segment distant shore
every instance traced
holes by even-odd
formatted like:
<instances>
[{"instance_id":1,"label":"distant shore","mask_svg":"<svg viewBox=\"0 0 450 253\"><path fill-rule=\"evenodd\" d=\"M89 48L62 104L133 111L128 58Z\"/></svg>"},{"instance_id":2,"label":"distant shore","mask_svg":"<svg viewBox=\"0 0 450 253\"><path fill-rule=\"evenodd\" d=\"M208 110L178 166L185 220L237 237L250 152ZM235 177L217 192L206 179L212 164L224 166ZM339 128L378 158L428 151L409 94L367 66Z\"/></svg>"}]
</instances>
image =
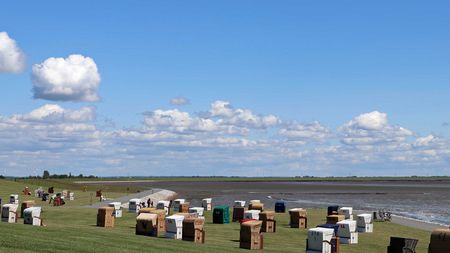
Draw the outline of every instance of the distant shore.
<instances>
[{"instance_id":1,"label":"distant shore","mask_svg":"<svg viewBox=\"0 0 450 253\"><path fill-rule=\"evenodd\" d=\"M79 184L106 184L123 183L139 183L154 182L154 180L98 180L96 181L75 181L72 183Z\"/></svg>"}]
</instances>

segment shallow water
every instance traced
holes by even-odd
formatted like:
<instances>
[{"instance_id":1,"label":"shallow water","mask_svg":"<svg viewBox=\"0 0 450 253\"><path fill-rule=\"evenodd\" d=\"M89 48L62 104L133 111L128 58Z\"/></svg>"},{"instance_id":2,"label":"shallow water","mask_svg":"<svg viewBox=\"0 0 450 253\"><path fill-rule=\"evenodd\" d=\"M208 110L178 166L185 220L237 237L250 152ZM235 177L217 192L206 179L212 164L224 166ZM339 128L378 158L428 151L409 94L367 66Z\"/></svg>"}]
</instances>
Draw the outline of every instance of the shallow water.
<instances>
[{"instance_id":1,"label":"shallow water","mask_svg":"<svg viewBox=\"0 0 450 253\"><path fill-rule=\"evenodd\" d=\"M376 211L383 208L389 209L395 214L421 220L450 226L450 182L446 181L429 182L418 181L416 182L154 182L144 183L140 182L133 184L143 187L154 187L168 189L178 192L180 196L188 199L193 206L200 205L200 199L207 197L213 197L214 204L221 204L232 205L234 200L242 200L261 199L267 206L272 206L277 199L283 199L287 201L289 207L319 207L324 208L332 204L343 206L351 206L357 210Z\"/></svg>"}]
</instances>

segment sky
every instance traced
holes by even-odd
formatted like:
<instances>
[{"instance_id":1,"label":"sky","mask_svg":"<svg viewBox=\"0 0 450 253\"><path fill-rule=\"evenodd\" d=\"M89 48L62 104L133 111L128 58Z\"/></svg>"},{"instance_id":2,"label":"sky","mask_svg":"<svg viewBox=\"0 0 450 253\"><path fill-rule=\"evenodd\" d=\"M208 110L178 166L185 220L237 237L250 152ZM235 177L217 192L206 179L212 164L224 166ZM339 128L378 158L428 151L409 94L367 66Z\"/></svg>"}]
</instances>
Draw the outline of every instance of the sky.
<instances>
[{"instance_id":1,"label":"sky","mask_svg":"<svg viewBox=\"0 0 450 253\"><path fill-rule=\"evenodd\" d=\"M100 176L238 176L353 176L450 175L450 18L448 1L265 1L44 1L3 1L0 17L0 166L0 174L16 176L40 175L45 168L52 173L92 174Z\"/></svg>"}]
</instances>

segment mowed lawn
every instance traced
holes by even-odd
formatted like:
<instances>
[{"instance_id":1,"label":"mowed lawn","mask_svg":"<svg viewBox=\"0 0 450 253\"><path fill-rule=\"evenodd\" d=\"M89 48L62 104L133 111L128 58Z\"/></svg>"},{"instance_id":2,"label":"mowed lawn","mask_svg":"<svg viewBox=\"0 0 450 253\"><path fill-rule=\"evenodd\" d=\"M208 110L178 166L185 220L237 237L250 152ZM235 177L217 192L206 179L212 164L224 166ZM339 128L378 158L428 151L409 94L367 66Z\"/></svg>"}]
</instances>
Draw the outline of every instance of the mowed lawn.
<instances>
[{"instance_id":1,"label":"mowed lawn","mask_svg":"<svg viewBox=\"0 0 450 253\"><path fill-rule=\"evenodd\" d=\"M124 217L116 220L116 226L110 229L95 227L97 209L79 207L90 202L90 192L75 192L80 199L69 203L66 207L51 207L46 203L36 199L37 205L42 206L44 211L43 216L46 227L35 227L23 224L23 220L19 219L17 224L0 223L0 252L184 252L246 252L247 250L239 249L239 223L235 223L223 225L212 224L211 212L206 212L206 243L202 245L181 241L162 238L154 238L135 235L135 214L124 212ZM429 232L410 228L390 223L375 223L374 228L375 232L370 234L359 234L359 245L343 245L341 249L342 253L376 253L385 252L391 236L409 237L419 239L417 252L426 253L430 234ZM277 232L264 234L264 252L305 252L307 230L292 229L288 227L289 218L287 214L277 214ZM0 196L4 201L9 199L9 194L21 192L24 186L22 183L0 180ZM308 209L309 228L325 222L325 210L315 209ZM21 195L20 200L28 199Z\"/></svg>"}]
</instances>

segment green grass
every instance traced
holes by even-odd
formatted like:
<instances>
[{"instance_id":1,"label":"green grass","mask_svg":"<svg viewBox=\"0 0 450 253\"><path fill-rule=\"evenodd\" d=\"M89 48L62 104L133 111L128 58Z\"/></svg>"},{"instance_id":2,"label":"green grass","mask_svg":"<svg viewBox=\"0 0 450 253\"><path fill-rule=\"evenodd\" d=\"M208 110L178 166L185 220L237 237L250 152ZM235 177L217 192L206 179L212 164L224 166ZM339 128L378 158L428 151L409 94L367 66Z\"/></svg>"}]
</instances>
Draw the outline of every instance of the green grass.
<instances>
[{"instance_id":1,"label":"green grass","mask_svg":"<svg viewBox=\"0 0 450 253\"><path fill-rule=\"evenodd\" d=\"M85 204L86 200L80 200L63 207L53 207L43 203L43 218L48 227L35 227L22 224L23 220L19 219L18 224L0 223L0 252L152 252L248 252L239 248L239 224L235 223L223 225L211 224L211 212L206 212L206 243L202 245L182 241L138 236L134 235L135 214L125 213L123 218L116 219L116 226L111 229L95 227L97 209L76 207ZM341 249L342 253L375 253L386 252L386 247L389 243L389 236L399 236L419 239L418 253L426 253L429 240L429 232L410 228L390 223L375 223L374 234L359 234L359 245L343 245ZM305 242L307 235L306 230L292 229L288 227L288 214L277 214L277 232L264 234L264 252L305 252ZM12 193L20 191L23 187L22 183L0 180L0 196L5 197ZM320 224L325 223L325 211L318 209L308 209L310 227ZM76 194L83 194L81 191Z\"/></svg>"},{"instance_id":2,"label":"green grass","mask_svg":"<svg viewBox=\"0 0 450 253\"><path fill-rule=\"evenodd\" d=\"M71 190L75 195L75 201L66 201L66 205L60 208L66 208L87 205L94 203L99 202L99 199L95 197L95 190L88 191L78 190L74 189L80 189L73 186L55 183L54 181L48 181L42 180L37 183L33 184L28 181L20 181L0 180L0 198L2 198L4 203L9 200L9 194L19 194L19 201L21 202L27 200L35 200L37 205L45 207L50 205L46 202L41 201L40 199L34 198L34 190L41 186L46 192L49 186L54 186L55 193L64 190ZM119 197L125 195L124 193L113 191L111 192L103 190L103 193L106 198L114 198ZM22 192L25 187L29 187L32 193L32 196L23 195Z\"/></svg>"}]
</instances>

